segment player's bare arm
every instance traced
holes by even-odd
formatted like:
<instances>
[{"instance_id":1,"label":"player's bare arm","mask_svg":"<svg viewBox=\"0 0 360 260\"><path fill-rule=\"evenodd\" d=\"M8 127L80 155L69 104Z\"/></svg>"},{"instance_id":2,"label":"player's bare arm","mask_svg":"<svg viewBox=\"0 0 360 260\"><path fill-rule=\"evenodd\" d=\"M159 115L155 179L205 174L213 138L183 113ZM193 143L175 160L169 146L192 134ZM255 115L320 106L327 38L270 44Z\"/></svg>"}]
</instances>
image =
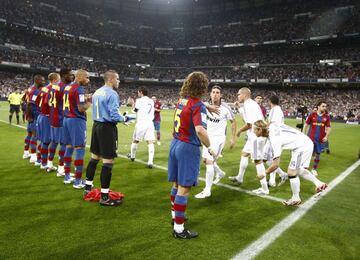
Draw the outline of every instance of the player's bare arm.
<instances>
[{"instance_id":1,"label":"player's bare arm","mask_svg":"<svg viewBox=\"0 0 360 260\"><path fill-rule=\"evenodd\" d=\"M234 146L236 141L236 132L237 128L236 121L234 118L234 120L230 120L231 124L231 129L232 133L230 141L230 148L231 150Z\"/></svg>"},{"instance_id":2,"label":"player's bare arm","mask_svg":"<svg viewBox=\"0 0 360 260\"><path fill-rule=\"evenodd\" d=\"M279 167L280 163L280 157L276 157L278 158L273 159L272 164L267 168L265 172L266 174L267 175L271 173L277 169Z\"/></svg>"},{"instance_id":3,"label":"player's bare arm","mask_svg":"<svg viewBox=\"0 0 360 260\"><path fill-rule=\"evenodd\" d=\"M246 131L252 128L252 125L249 123L247 123L244 125L238 130L236 135L238 136L236 137L240 137L241 133Z\"/></svg>"},{"instance_id":4,"label":"player's bare arm","mask_svg":"<svg viewBox=\"0 0 360 260\"><path fill-rule=\"evenodd\" d=\"M325 136L322 141L323 142L324 142L328 141L328 137L329 137L331 131L331 127L326 127L325 130Z\"/></svg>"}]
</instances>

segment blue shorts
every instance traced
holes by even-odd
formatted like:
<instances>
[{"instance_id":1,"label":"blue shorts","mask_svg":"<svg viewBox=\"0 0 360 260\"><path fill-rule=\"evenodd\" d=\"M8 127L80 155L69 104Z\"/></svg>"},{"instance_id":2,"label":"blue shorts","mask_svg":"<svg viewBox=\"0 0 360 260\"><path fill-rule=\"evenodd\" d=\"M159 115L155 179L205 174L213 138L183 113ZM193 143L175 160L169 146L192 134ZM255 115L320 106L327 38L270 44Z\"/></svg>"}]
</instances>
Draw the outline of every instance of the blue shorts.
<instances>
[{"instance_id":1,"label":"blue shorts","mask_svg":"<svg viewBox=\"0 0 360 260\"><path fill-rule=\"evenodd\" d=\"M154 121L154 125L155 131L160 131L160 121Z\"/></svg>"},{"instance_id":2,"label":"blue shorts","mask_svg":"<svg viewBox=\"0 0 360 260\"><path fill-rule=\"evenodd\" d=\"M36 132L36 127L37 119L32 120L34 121L28 123L28 132Z\"/></svg>"},{"instance_id":3,"label":"blue shorts","mask_svg":"<svg viewBox=\"0 0 360 260\"><path fill-rule=\"evenodd\" d=\"M200 151L200 147L174 139L171 143L170 148L168 162L168 182L175 182L180 185L185 187L196 186L198 185L198 179L200 171L200 159L201 155Z\"/></svg>"},{"instance_id":4,"label":"blue shorts","mask_svg":"<svg viewBox=\"0 0 360 260\"><path fill-rule=\"evenodd\" d=\"M30 133L32 132L31 126L31 123L29 122L28 121L27 128L27 132L31 132Z\"/></svg>"},{"instance_id":5,"label":"blue shorts","mask_svg":"<svg viewBox=\"0 0 360 260\"><path fill-rule=\"evenodd\" d=\"M86 122L84 119L76 118L64 118L63 125L64 143L67 145L71 145L74 147L81 146L85 146L86 144Z\"/></svg>"},{"instance_id":6,"label":"blue shorts","mask_svg":"<svg viewBox=\"0 0 360 260\"><path fill-rule=\"evenodd\" d=\"M49 119L48 117L43 115L39 115L37 121L37 139L43 143L50 143L51 132L51 128L50 124Z\"/></svg>"},{"instance_id":7,"label":"blue shorts","mask_svg":"<svg viewBox=\"0 0 360 260\"><path fill-rule=\"evenodd\" d=\"M323 152L324 150L324 143L314 142L314 148L313 152L319 154Z\"/></svg>"},{"instance_id":8,"label":"blue shorts","mask_svg":"<svg viewBox=\"0 0 360 260\"><path fill-rule=\"evenodd\" d=\"M51 126L51 138L50 136L51 142L57 143L64 144L65 144L65 141L63 127L55 127Z\"/></svg>"}]
</instances>

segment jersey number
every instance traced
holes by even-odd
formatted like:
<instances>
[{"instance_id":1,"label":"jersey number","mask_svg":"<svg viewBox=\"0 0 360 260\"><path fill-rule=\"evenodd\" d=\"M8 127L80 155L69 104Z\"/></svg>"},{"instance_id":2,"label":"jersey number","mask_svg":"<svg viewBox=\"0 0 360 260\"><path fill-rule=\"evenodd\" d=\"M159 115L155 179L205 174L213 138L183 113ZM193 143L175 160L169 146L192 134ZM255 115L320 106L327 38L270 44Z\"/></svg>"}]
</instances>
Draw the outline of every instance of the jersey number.
<instances>
[{"instance_id":1,"label":"jersey number","mask_svg":"<svg viewBox=\"0 0 360 260\"><path fill-rule=\"evenodd\" d=\"M70 109L70 105L68 95L68 93L64 93L63 100L64 104L63 107L64 111L67 107L69 111Z\"/></svg>"},{"instance_id":2,"label":"jersey number","mask_svg":"<svg viewBox=\"0 0 360 260\"><path fill-rule=\"evenodd\" d=\"M56 108L57 103L56 102L55 93L51 92L49 93L50 95L50 105L54 108Z\"/></svg>"},{"instance_id":3,"label":"jersey number","mask_svg":"<svg viewBox=\"0 0 360 260\"><path fill-rule=\"evenodd\" d=\"M177 134L179 131L179 130L181 123L181 119L180 115L182 111L181 109L176 109L174 117L174 129Z\"/></svg>"}]
</instances>

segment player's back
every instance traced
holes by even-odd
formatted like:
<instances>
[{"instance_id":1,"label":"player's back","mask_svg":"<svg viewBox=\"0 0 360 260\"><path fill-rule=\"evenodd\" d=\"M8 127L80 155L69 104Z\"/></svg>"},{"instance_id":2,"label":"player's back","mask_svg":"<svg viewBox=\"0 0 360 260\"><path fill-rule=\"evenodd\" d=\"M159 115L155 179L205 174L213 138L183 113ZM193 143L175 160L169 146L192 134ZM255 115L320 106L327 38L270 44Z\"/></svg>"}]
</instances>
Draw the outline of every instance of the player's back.
<instances>
[{"instance_id":1,"label":"player's back","mask_svg":"<svg viewBox=\"0 0 360 260\"><path fill-rule=\"evenodd\" d=\"M270 110L269 115L268 121L269 123L273 123L280 124L278 125L284 124L284 114L280 106L276 105Z\"/></svg>"},{"instance_id":2,"label":"player's back","mask_svg":"<svg viewBox=\"0 0 360 260\"><path fill-rule=\"evenodd\" d=\"M257 121L260 120L264 120L263 114L260 107L255 101L250 98L244 102L244 112L243 117L244 115L244 121L247 123L253 124Z\"/></svg>"},{"instance_id":3,"label":"player's back","mask_svg":"<svg viewBox=\"0 0 360 260\"><path fill-rule=\"evenodd\" d=\"M83 86L80 86L80 85L76 83L72 83L64 88L63 99L63 106L64 116L67 118L80 118L86 120L86 113L84 112L80 112L78 108L79 105L85 103L85 95Z\"/></svg>"},{"instance_id":4,"label":"player's back","mask_svg":"<svg viewBox=\"0 0 360 260\"><path fill-rule=\"evenodd\" d=\"M154 101L150 98L146 96L142 96L144 97L139 98L136 100L135 109L137 112L137 123L151 123L151 125L154 118Z\"/></svg>"},{"instance_id":5,"label":"player's back","mask_svg":"<svg viewBox=\"0 0 360 260\"><path fill-rule=\"evenodd\" d=\"M40 95L40 101L39 105L40 113L43 115L49 116L50 111L49 102L48 103L50 91L52 86L51 85L47 85L49 86L43 87L41 88Z\"/></svg>"},{"instance_id":6,"label":"player's back","mask_svg":"<svg viewBox=\"0 0 360 260\"><path fill-rule=\"evenodd\" d=\"M206 128L206 110L205 106L201 100L196 98L189 97L187 98L180 98L176 106L176 109L174 117L174 128L173 135L176 139L199 146L202 145L197 135L195 130L195 126L201 125Z\"/></svg>"},{"instance_id":7,"label":"player's back","mask_svg":"<svg viewBox=\"0 0 360 260\"><path fill-rule=\"evenodd\" d=\"M61 82L58 84L53 84L49 92L48 99L50 110L50 121L52 126L55 127L62 127L63 119L63 93L65 85L65 84Z\"/></svg>"},{"instance_id":8,"label":"player's back","mask_svg":"<svg viewBox=\"0 0 360 260\"><path fill-rule=\"evenodd\" d=\"M269 127L270 135L270 142L273 143L281 144L281 148L285 150L292 150L297 149L307 144L312 141L304 134L300 131L287 125L283 124L272 123Z\"/></svg>"}]
</instances>

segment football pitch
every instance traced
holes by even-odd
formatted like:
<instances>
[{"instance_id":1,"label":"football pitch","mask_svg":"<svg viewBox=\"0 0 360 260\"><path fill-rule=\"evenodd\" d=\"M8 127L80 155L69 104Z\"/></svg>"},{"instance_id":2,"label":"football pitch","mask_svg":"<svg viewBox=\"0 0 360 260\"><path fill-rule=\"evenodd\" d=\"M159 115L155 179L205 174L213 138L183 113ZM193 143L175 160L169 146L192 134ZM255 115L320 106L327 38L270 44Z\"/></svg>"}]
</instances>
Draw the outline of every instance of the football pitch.
<instances>
[{"instance_id":1,"label":"football pitch","mask_svg":"<svg viewBox=\"0 0 360 260\"><path fill-rule=\"evenodd\" d=\"M280 187L270 188L270 197L254 196L250 191L258 187L254 165L250 163L242 187L232 186L226 177L237 174L241 149L244 143L244 135L239 138L234 149L230 150L228 142L218 163L227 175L219 185L213 186L212 197L205 200L198 200L192 197L203 189L204 181L192 190L187 212L188 220L187 227L201 233L198 238L188 241L173 239L172 234L169 196L171 184L167 182L167 170L168 149L172 136L172 110L162 111L161 136L161 146L155 146L155 168L149 170L141 161L147 161L147 143L140 143L137 154L138 161L132 162L123 157L129 152L134 124L127 126L119 124L119 157L114 165L111 189L125 193L124 205L114 208L102 207L97 203L82 201L82 192L64 184L54 173L46 173L22 159L23 143L26 132L23 123L20 127L8 124L8 103L0 102L0 259L18 258L29 259L155 259L228 259L248 250L250 245L291 214L301 211L302 207L284 207L280 201L291 197L289 181ZM304 203L309 199L317 200L313 207L304 208L302 218L284 230L276 240L255 254L257 259L357 259L360 254L360 191L360 167L357 167L350 175L324 196L314 198L314 185L301 178L301 196ZM330 141L331 154L322 154L319 166L319 179L329 183L356 162L360 141L360 126L333 123ZM281 166L285 170L289 161L289 153L285 152L281 159ZM91 131L92 119L88 112L88 146ZM93 184L99 188L100 165ZM287 125L296 126L297 120L287 120ZM85 166L89 160L90 152L87 148ZM204 177L204 168L202 164L200 177ZM243 123L237 118L238 127ZM57 157L53 160L57 166Z\"/></svg>"}]
</instances>

